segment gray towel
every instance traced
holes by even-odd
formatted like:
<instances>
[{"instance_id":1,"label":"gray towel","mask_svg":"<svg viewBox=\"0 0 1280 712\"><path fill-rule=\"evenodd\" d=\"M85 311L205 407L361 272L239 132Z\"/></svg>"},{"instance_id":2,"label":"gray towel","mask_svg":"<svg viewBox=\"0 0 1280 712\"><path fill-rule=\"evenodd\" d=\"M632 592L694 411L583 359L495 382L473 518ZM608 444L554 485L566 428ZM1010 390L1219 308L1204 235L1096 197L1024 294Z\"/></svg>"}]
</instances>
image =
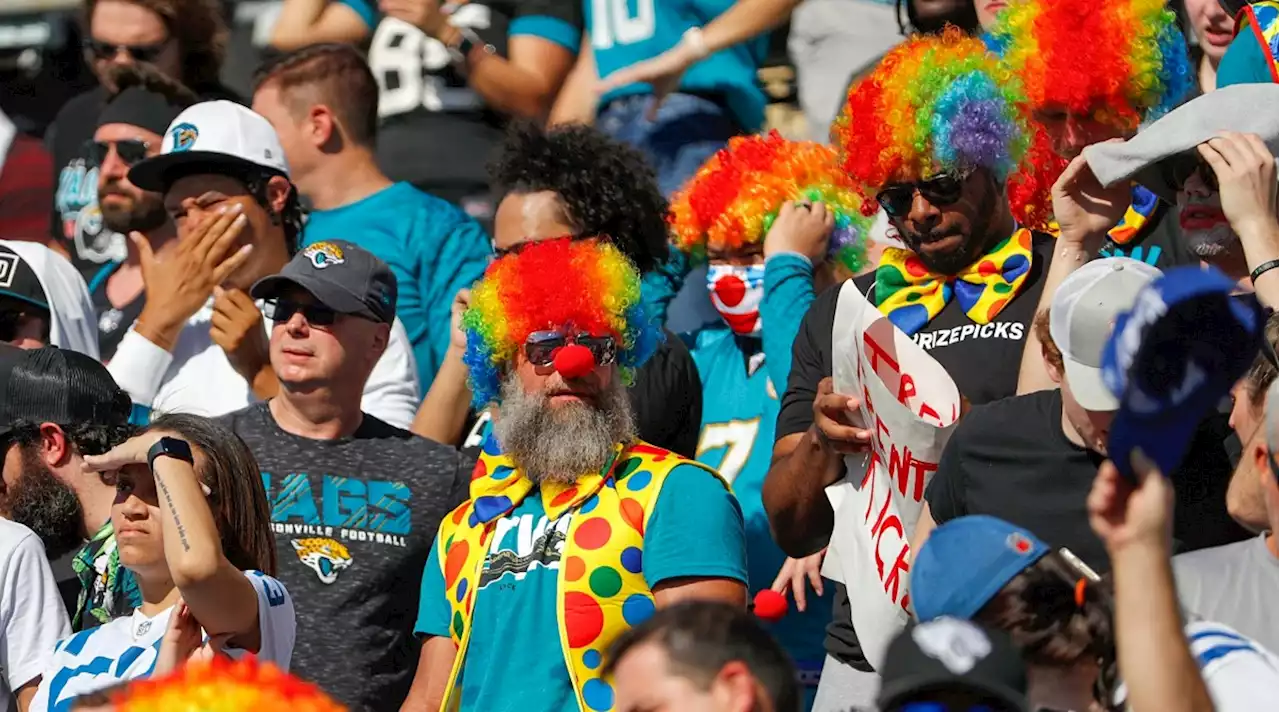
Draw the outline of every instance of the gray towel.
<instances>
[{"instance_id":1,"label":"gray towel","mask_svg":"<svg viewBox=\"0 0 1280 712\"><path fill-rule=\"evenodd\" d=\"M1222 131L1257 134L1264 140L1272 155L1276 157L1280 127L1280 85L1268 83L1232 85L1200 96L1175 109L1143 129L1135 137L1123 142L1100 143L1086 147L1083 153L1095 175L1104 186L1128 179L1136 181L1170 204L1174 204L1179 186L1171 185L1167 168L1170 160L1193 149Z\"/></svg>"}]
</instances>

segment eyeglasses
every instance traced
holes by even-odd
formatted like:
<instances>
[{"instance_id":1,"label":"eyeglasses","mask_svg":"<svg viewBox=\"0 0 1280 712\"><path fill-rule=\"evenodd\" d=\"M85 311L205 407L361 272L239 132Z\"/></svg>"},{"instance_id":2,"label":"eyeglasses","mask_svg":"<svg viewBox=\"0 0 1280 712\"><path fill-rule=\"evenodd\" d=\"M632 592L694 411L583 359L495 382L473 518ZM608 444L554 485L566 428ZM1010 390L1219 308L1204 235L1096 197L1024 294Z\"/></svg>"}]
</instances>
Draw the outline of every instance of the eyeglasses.
<instances>
[{"instance_id":1,"label":"eyeglasses","mask_svg":"<svg viewBox=\"0 0 1280 712\"><path fill-rule=\"evenodd\" d=\"M150 147L150 143L139 139L124 139L116 141L89 141L86 145L86 152L93 164L101 167L109 155L113 147L117 155L124 164L130 167L147 158L147 153Z\"/></svg>"},{"instance_id":2,"label":"eyeglasses","mask_svg":"<svg viewBox=\"0 0 1280 712\"><path fill-rule=\"evenodd\" d=\"M321 327L334 325L339 312L320 304L304 304L282 299L269 299L264 301L264 315L278 324L288 322L296 313L300 313L309 325Z\"/></svg>"},{"instance_id":3,"label":"eyeglasses","mask_svg":"<svg viewBox=\"0 0 1280 712\"><path fill-rule=\"evenodd\" d=\"M98 60L110 60L117 56L119 52L124 51L134 60L140 62L154 62L169 44L169 39L151 45L134 45L110 43L94 39L89 39L84 42L84 48L90 52Z\"/></svg>"},{"instance_id":4,"label":"eyeglasses","mask_svg":"<svg viewBox=\"0 0 1280 712\"><path fill-rule=\"evenodd\" d=\"M557 351L570 343L584 346L590 350L597 365L607 365L615 362L617 349L615 339L610 336L593 336L583 333L570 337L559 330L535 331L527 337L525 344L526 359L533 365L539 367L551 366Z\"/></svg>"},{"instance_id":5,"label":"eyeglasses","mask_svg":"<svg viewBox=\"0 0 1280 712\"><path fill-rule=\"evenodd\" d=\"M951 205L958 201L962 195L964 179L968 176L944 173L925 180L911 183L892 184L882 189L876 196L877 201L888 215L894 217L901 217L909 213L914 196L917 191L927 200L935 206Z\"/></svg>"}]
</instances>

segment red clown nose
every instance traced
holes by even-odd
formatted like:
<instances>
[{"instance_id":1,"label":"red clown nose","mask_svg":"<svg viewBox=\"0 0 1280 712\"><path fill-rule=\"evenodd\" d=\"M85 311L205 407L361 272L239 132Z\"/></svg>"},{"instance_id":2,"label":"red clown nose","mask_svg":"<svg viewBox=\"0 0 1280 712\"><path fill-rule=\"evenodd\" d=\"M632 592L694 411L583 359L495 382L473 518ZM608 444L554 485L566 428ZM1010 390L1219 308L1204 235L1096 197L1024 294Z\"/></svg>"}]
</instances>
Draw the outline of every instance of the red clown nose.
<instances>
[{"instance_id":1,"label":"red clown nose","mask_svg":"<svg viewBox=\"0 0 1280 712\"><path fill-rule=\"evenodd\" d=\"M553 364L557 372L565 379L573 379L580 378L590 372L595 366L595 360L591 351L588 347L578 344L569 344L556 350L553 359Z\"/></svg>"},{"instance_id":2,"label":"red clown nose","mask_svg":"<svg viewBox=\"0 0 1280 712\"><path fill-rule=\"evenodd\" d=\"M785 596L771 589L762 589L754 596L753 609L756 616L767 622L773 623L779 621L787 614L788 604Z\"/></svg>"}]
</instances>

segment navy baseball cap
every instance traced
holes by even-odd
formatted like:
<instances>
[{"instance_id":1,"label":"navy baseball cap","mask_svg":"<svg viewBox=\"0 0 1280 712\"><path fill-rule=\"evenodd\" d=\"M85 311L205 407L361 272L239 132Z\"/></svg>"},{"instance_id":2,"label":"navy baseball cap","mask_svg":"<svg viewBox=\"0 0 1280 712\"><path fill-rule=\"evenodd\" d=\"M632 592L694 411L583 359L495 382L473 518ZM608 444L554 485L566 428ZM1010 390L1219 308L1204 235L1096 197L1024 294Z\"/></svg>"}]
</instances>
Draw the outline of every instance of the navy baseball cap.
<instances>
[{"instance_id":1,"label":"navy baseball cap","mask_svg":"<svg viewBox=\"0 0 1280 712\"><path fill-rule=\"evenodd\" d=\"M276 297L281 290L291 285L307 291L320 303L338 313L354 315L389 324L394 321L397 299L397 282L388 265L373 254L354 244L343 240L329 240L315 243L305 248L291 259L280 273L260 279L251 289L251 296L258 300Z\"/></svg>"},{"instance_id":2,"label":"navy baseball cap","mask_svg":"<svg viewBox=\"0 0 1280 712\"><path fill-rule=\"evenodd\" d=\"M1214 267L1185 266L1168 270L1137 295L1132 309L1120 315L1102 354L1103 379L1121 403L1109 431L1108 453L1118 470L1127 477L1135 478L1130 460L1132 452L1141 449L1166 475L1172 473L1182 461L1200 421L1226 397L1232 387L1254 361L1262 339L1265 320L1261 307L1253 295L1233 295L1237 284Z\"/></svg>"},{"instance_id":3,"label":"navy baseball cap","mask_svg":"<svg viewBox=\"0 0 1280 712\"><path fill-rule=\"evenodd\" d=\"M0 296L12 298L37 307L46 311L50 309L47 297L39 279L31 266L15 251L5 246L0 246Z\"/></svg>"},{"instance_id":4,"label":"navy baseball cap","mask_svg":"<svg viewBox=\"0 0 1280 712\"><path fill-rule=\"evenodd\" d=\"M1015 576L1050 552L1049 546L1028 531L1003 520L986 515L970 515L951 520L936 527L914 558L911 568L910 590L916 617L923 622L946 616L970 619Z\"/></svg>"}]
</instances>

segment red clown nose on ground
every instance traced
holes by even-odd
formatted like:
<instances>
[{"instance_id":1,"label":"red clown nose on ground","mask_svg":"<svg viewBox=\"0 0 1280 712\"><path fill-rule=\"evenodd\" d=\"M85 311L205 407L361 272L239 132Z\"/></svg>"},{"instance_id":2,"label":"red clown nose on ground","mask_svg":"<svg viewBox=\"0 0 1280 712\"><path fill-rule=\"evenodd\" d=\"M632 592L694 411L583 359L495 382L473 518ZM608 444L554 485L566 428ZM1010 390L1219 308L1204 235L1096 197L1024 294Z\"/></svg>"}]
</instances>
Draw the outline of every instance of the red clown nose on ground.
<instances>
[{"instance_id":1,"label":"red clown nose on ground","mask_svg":"<svg viewBox=\"0 0 1280 712\"><path fill-rule=\"evenodd\" d=\"M557 350L553 358L553 364L557 372L565 379L574 379L583 377L593 369L595 365L594 357L590 349L579 344L569 344Z\"/></svg>"},{"instance_id":2,"label":"red clown nose on ground","mask_svg":"<svg viewBox=\"0 0 1280 712\"><path fill-rule=\"evenodd\" d=\"M746 285L739 277L730 274L721 277L715 281L714 288L717 297L725 306L732 307L737 306L742 300L746 293Z\"/></svg>"},{"instance_id":3,"label":"red clown nose on ground","mask_svg":"<svg viewBox=\"0 0 1280 712\"><path fill-rule=\"evenodd\" d=\"M767 622L776 622L782 619L787 613L788 605L785 596L771 589L764 589L756 593L753 602L753 611L757 617Z\"/></svg>"}]
</instances>

